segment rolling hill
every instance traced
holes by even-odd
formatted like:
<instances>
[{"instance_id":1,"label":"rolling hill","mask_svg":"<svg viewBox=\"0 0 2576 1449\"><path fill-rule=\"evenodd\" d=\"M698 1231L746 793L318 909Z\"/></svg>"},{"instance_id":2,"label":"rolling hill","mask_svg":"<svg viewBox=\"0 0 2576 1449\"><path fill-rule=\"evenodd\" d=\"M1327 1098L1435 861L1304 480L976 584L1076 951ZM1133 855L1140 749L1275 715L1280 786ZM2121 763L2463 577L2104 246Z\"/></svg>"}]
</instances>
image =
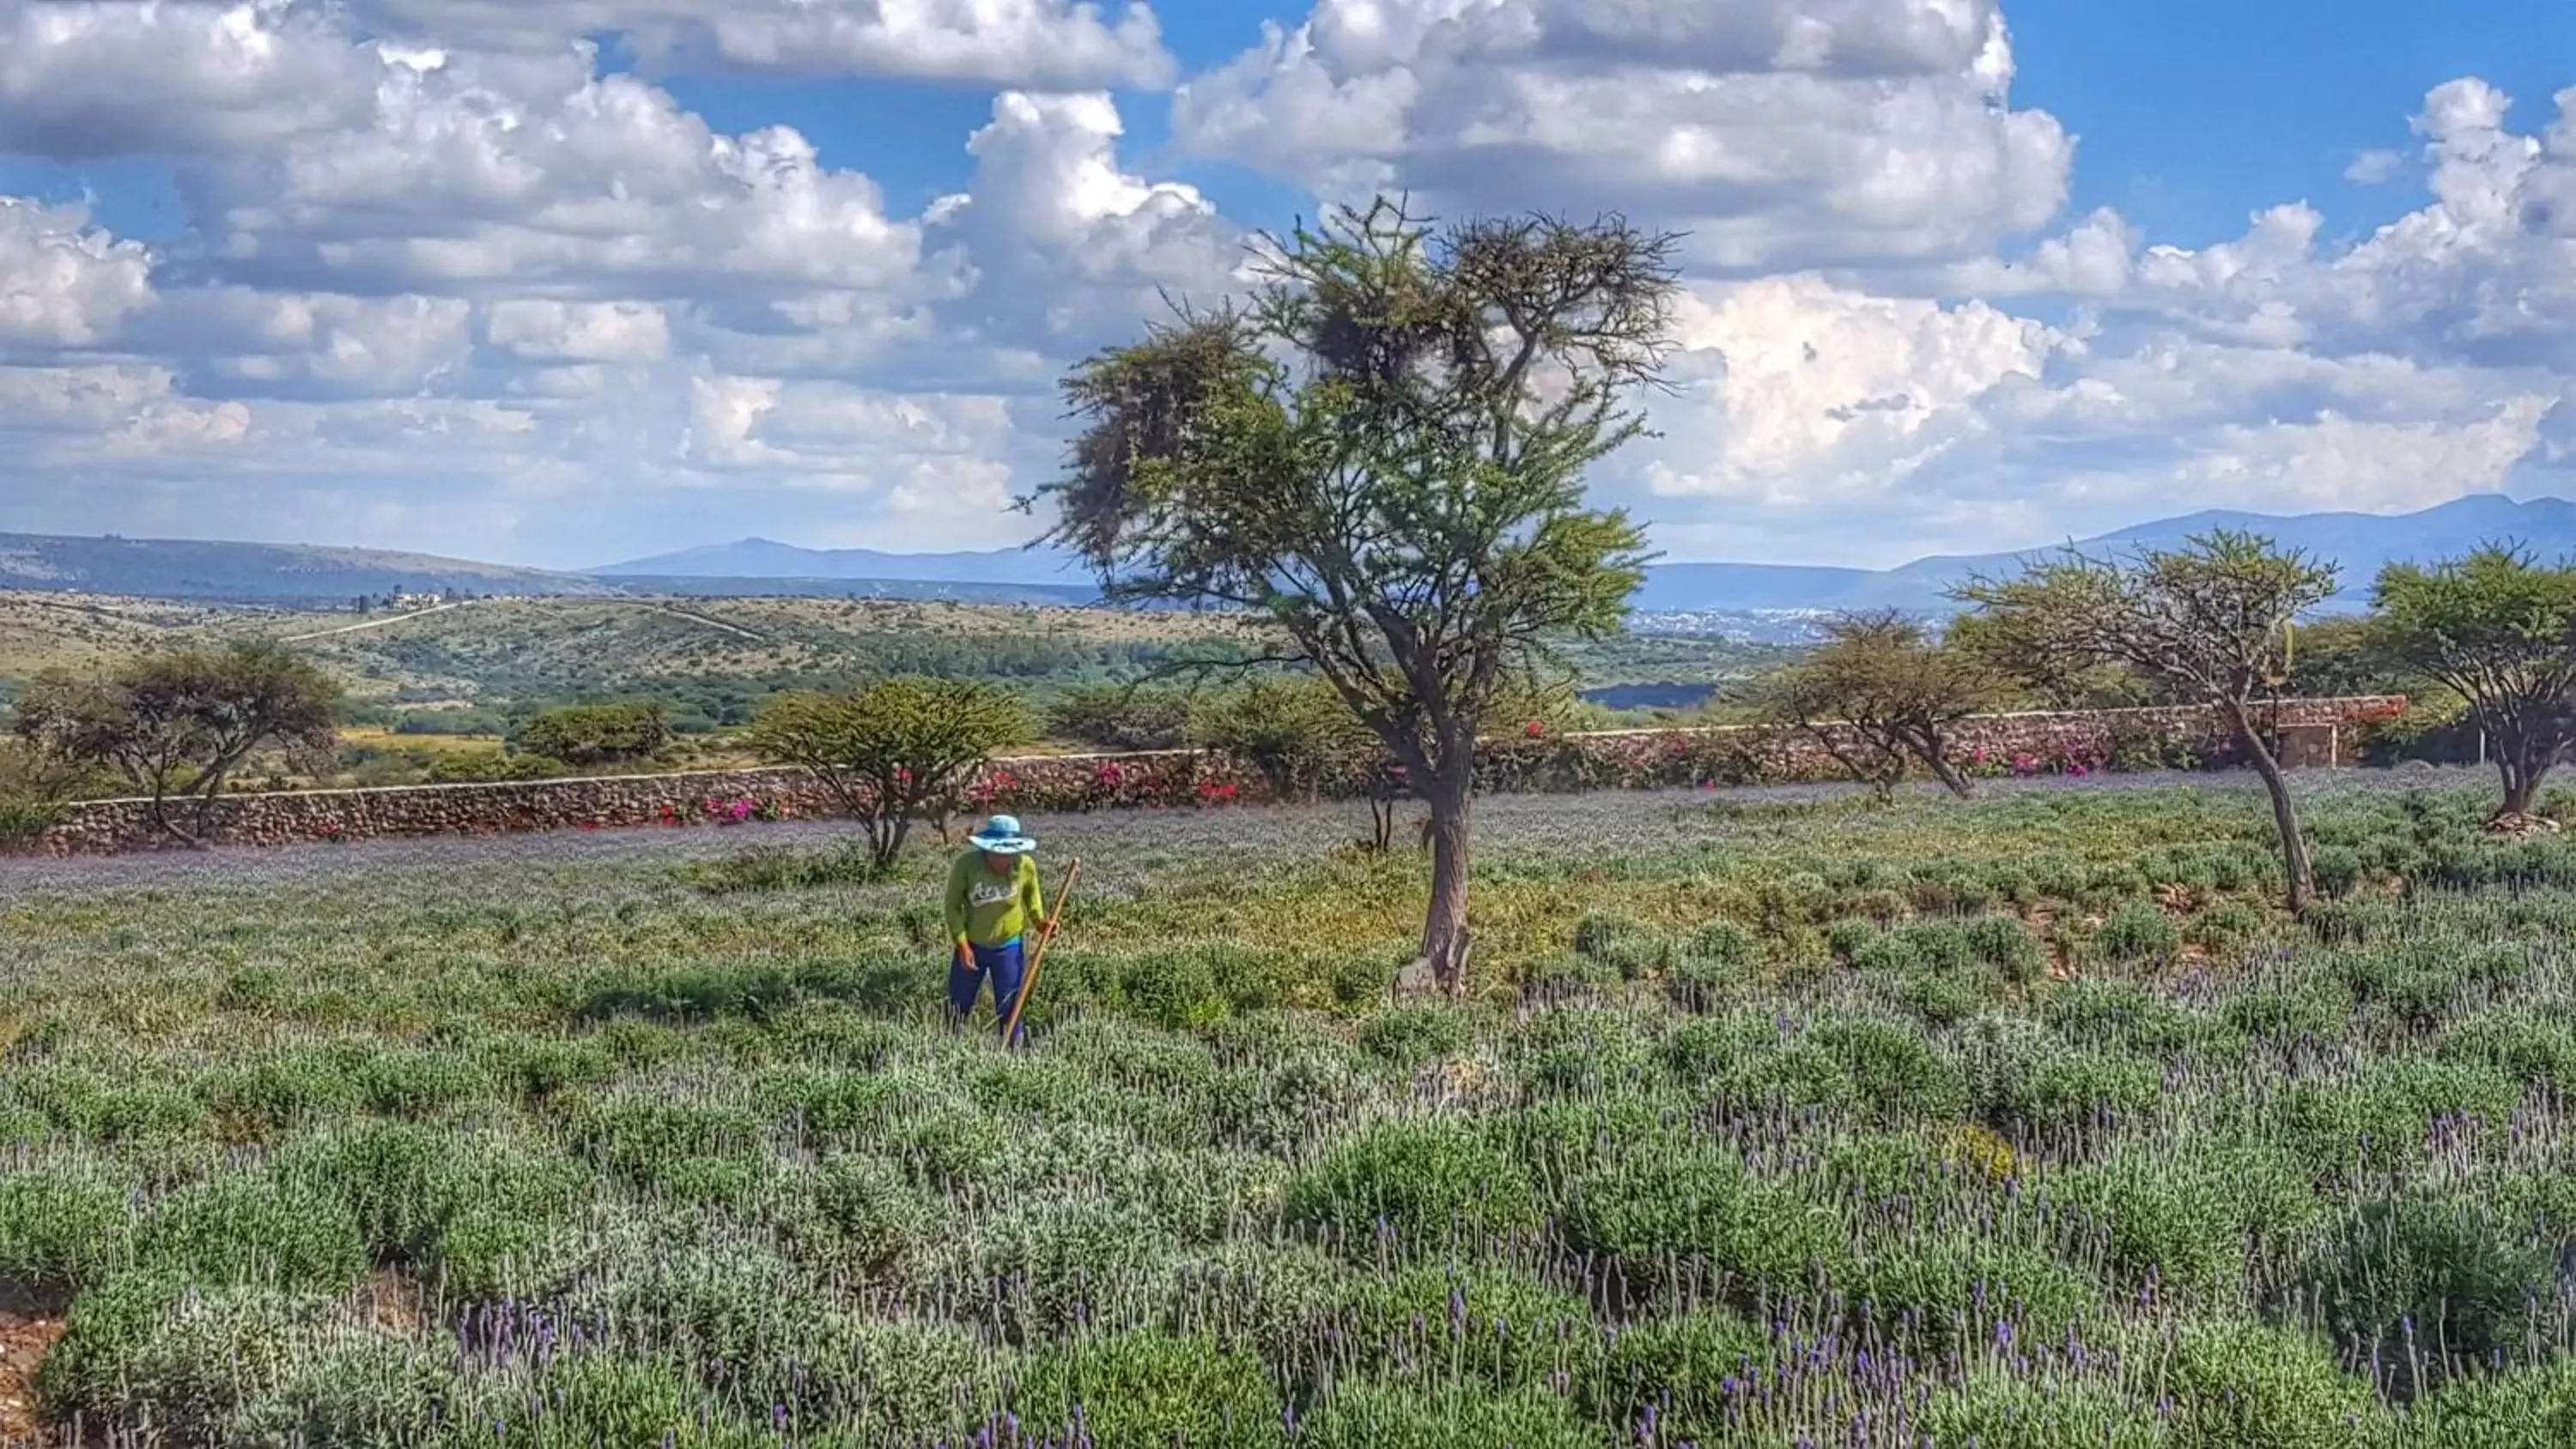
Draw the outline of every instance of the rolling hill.
<instances>
[{"instance_id":1,"label":"rolling hill","mask_svg":"<svg viewBox=\"0 0 2576 1449\"><path fill-rule=\"evenodd\" d=\"M789 576L706 576L637 574L612 576L621 593L651 597L725 598L786 597L904 601L936 601L984 605L1078 607L1098 602L1097 587L1080 581L1063 583L1019 582L1006 579L979 581L869 577L829 578Z\"/></svg>"},{"instance_id":2,"label":"rolling hill","mask_svg":"<svg viewBox=\"0 0 2576 1449\"><path fill-rule=\"evenodd\" d=\"M362 594L467 590L484 594L600 596L618 592L615 585L590 577L412 553L355 548L214 541L0 534L0 590L66 592L146 598L259 603L340 602Z\"/></svg>"},{"instance_id":3,"label":"rolling hill","mask_svg":"<svg viewBox=\"0 0 2576 1449\"><path fill-rule=\"evenodd\" d=\"M593 577L675 579L687 578L808 582L830 580L929 582L1017 586L1030 584L1090 589L1071 556L1050 548L905 554L860 548L809 549L752 536L730 543L703 546L587 570Z\"/></svg>"},{"instance_id":4,"label":"rolling hill","mask_svg":"<svg viewBox=\"0 0 2576 1449\"><path fill-rule=\"evenodd\" d=\"M1094 582L1062 551L1045 549L904 554L865 549L813 550L760 538L694 548L571 574L398 552L317 546L0 534L0 590L74 592L144 598L310 605L399 590L575 597L805 597L911 599L1027 606L1081 606L1099 597ZM2358 606L2385 562L2451 556L2489 541L2513 540L2546 557L2576 554L2576 502L2479 494L2409 515L2322 513L2287 517L2218 510L2147 523L2076 543L2094 553L2172 544L2219 527L2256 531L2341 564L2345 606ZM1633 605L1643 613L1729 615L1741 620L1873 607L1939 612L1949 588L1978 573L2010 572L2053 546L2013 552L1928 557L1888 570L1732 562L1666 562L1653 565Z\"/></svg>"}]
</instances>

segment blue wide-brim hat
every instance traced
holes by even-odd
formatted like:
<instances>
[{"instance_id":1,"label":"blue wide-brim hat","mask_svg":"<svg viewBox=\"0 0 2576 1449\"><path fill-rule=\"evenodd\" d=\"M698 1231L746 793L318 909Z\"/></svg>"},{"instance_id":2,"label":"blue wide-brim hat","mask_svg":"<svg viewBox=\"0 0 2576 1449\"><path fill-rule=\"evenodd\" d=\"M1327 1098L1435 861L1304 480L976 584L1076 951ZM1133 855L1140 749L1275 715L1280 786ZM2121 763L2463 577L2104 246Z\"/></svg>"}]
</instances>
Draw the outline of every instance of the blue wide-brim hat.
<instances>
[{"instance_id":1,"label":"blue wide-brim hat","mask_svg":"<svg viewBox=\"0 0 2576 1449\"><path fill-rule=\"evenodd\" d=\"M1022 833L1021 826L1015 816L998 814L989 818L982 828L969 838L969 843L981 851L1003 854L1022 854L1034 851L1037 842Z\"/></svg>"}]
</instances>

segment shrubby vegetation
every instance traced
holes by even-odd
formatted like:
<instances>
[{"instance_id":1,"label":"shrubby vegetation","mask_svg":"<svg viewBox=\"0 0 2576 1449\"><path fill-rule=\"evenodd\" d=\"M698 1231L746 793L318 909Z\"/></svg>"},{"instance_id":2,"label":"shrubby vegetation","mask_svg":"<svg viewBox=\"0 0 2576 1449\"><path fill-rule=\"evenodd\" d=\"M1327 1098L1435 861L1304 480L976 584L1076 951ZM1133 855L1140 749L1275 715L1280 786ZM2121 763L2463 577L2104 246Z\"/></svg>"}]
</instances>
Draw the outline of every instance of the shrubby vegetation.
<instances>
[{"instance_id":1,"label":"shrubby vegetation","mask_svg":"<svg viewBox=\"0 0 2576 1449\"><path fill-rule=\"evenodd\" d=\"M650 759L670 742L671 731L660 703L651 701L558 707L539 713L512 731L511 744L517 753L574 766L631 765Z\"/></svg>"},{"instance_id":2,"label":"shrubby vegetation","mask_svg":"<svg viewBox=\"0 0 2576 1449\"><path fill-rule=\"evenodd\" d=\"M1056 738L1109 751L1126 752L1176 749L1186 745L1193 708L1193 694L1175 687L1147 685L1087 685L1067 693L1047 713L1047 728Z\"/></svg>"},{"instance_id":3,"label":"shrubby vegetation","mask_svg":"<svg viewBox=\"0 0 2576 1449\"><path fill-rule=\"evenodd\" d=\"M1308 677L1257 677L1239 686L1205 693L1192 701L1185 736L1194 747L1223 751L1246 762L1263 777L1276 799L1312 802L1327 786L1354 774L1360 761L1375 759L1380 753L1373 735L1329 684Z\"/></svg>"},{"instance_id":4,"label":"shrubby vegetation","mask_svg":"<svg viewBox=\"0 0 2576 1449\"><path fill-rule=\"evenodd\" d=\"M751 733L752 746L771 762L801 767L821 781L866 831L873 867L881 873L895 865L914 822L926 818L942 821L971 806L964 794L976 770L999 750L1025 741L1031 731L1027 713L1005 691L973 681L900 676L840 695L802 694L780 696L766 705Z\"/></svg>"},{"instance_id":5,"label":"shrubby vegetation","mask_svg":"<svg viewBox=\"0 0 2576 1449\"><path fill-rule=\"evenodd\" d=\"M1350 821L1311 811L1043 821L1050 857L1078 850L1100 877L1050 961L1026 1052L938 1027L933 861L838 869L828 832L781 825L763 872L666 865L688 836L441 842L261 859L114 860L30 875L12 897L13 969L0 991L0 1300L70 1310L37 1381L47 1412L170 1442L315 1446L658 1443L896 1446L1085 1432L1096 1446L1544 1445L1851 1443L1861 1433L2046 1448L2551 1444L2576 1420L2563 1256L2576 1239L2576 1158L2560 1110L2576 1079L2576 974L2554 942L2576 926L2576 861L2559 842L2486 836L2481 789L2323 786L2304 800L2328 899L2294 923L2260 792L1998 790L1977 803L1525 797L1486 803L1484 909L1519 925L1482 952L1465 1001L1386 1001L1421 885L1410 862L1333 851Z\"/></svg>"},{"instance_id":6,"label":"shrubby vegetation","mask_svg":"<svg viewBox=\"0 0 2576 1449\"><path fill-rule=\"evenodd\" d=\"M59 765L115 776L149 801L154 824L175 840L194 844L202 834L214 801L234 772L263 747L325 753L335 744L340 688L309 662L280 645L242 641L219 651L176 650L138 656L97 677L49 672L14 702L15 730L20 739Z\"/></svg>"},{"instance_id":7,"label":"shrubby vegetation","mask_svg":"<svg viewBox=\"0 0 2576 1449\"><path fill-rule=\"evenodd\" d=\"M1952 732L1965 718L1992 711L2008 697L2008 676L1977 651L1938 637L1923 623L1891 611L1840 616L1826 623L1826 641L1806 659L1775 672L1753 688L1752 696L1766 721L1797 731L1816 743L1859 780L1887 799L1911 770L1927 770L1958 797L1970 794L1968 761L1958 758Z\"/></svg>"},{"instance_id":8,"label":"shrubby vegetation","mask_svg":"<svg viewBox=\"0 0 2576 1449\"><path fill-rule=\"evenodd\" d=\"M0 738L0 850L35 839L56 821L69 801L110 788L100 774L19 738Z\"/></svg>"}]
</instances>

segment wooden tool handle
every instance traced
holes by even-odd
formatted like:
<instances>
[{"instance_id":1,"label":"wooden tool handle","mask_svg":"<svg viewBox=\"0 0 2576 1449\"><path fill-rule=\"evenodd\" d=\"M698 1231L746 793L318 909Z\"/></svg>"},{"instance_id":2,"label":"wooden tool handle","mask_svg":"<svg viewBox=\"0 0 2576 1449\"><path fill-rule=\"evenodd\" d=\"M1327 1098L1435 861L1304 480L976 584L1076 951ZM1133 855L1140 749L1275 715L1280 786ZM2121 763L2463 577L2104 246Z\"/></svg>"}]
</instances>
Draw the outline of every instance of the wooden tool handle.
<instances>
[{"instance_id":1,"label":"wooden tool handle","mask_svg":"<svg viewBox=\"0 0 2576 1449\"><path fill-rule=\"evenodd\" d=\"M1042 929L1002 1035L1003 1045L1008 1046L1014 1038L1025 1006L1036 985L1046 950L1056 932L1079 878L1080 862L1077 856L1070 861L1064 884Z\"/></svg>"}]
</instances>

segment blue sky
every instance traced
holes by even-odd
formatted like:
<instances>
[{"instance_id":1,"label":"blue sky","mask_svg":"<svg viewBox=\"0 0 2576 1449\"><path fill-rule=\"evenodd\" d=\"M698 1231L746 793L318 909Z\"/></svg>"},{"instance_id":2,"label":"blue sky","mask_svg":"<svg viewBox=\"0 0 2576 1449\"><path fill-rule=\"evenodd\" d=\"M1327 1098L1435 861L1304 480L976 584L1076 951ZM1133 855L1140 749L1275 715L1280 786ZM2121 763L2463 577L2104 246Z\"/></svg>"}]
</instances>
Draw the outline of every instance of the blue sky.
<instances>
[{"instance_id":1,"label":"blue sky","mask_svg":"<svg viewBox=\"0 0 2576 1449\"><path fill-rule=\"evenodd\" d=\"M2197 247L2237 233L2251 211L2286 200L2306 198L2327 215L2330 233L2356 232L2390 221L2411 204L2404 187L2354 185L2342 173L2360 149L2412 147L2407 122L2429 90L2457 76L2477 74L2518 98L2526 120L2543 116L2551 93L2576 81L2576 5L2552 0L2163 0L2147 5L2093 0L2024 0L2008 9L2022 69L2014 100L2052 111L2081 139L2072 208L2116 207L2162 240Z\"/></svg>"},{"instance_id":2,"label":"blue sky","mask_svg":"<svg viewBox=\"0 0 2576 1449\"><path fill-rule=\"evenodd\" d=\"M1443 211L1615 208L1690 235L1674 382L1651 439L1601 467L1595 491L1648 517L1672 555L1860 563L2044 541L2203 506L2398 511L2474 491L2561 492L2576 451L2576 121L2560 123L2555 93L2576 85L2576 7L2557 0L1999 1L2006 46L1986 5L1940 0L1724 0L1645 11L1562 0L1212 0L1160 6L1149 29L1123 0L961 0L909 28L854 0L291 0L252 12L229 0L0 0L0 277L0 389L0 444L25 461L0 492L0 528L323 538L565 565L754 533L822 545L940 548L1012 541L1001 503L1049 474L1063 440L1046 385L1072 359L1140 328L1165 292L1222 293L1248 234L1374 187L1411 187ZM739 138L789 126L812 155ZM1979 104L1998 67L2011 75L2009 108ZM1265 21L1312 43L1262 54Z\"/></svg>"}]
</instances>

